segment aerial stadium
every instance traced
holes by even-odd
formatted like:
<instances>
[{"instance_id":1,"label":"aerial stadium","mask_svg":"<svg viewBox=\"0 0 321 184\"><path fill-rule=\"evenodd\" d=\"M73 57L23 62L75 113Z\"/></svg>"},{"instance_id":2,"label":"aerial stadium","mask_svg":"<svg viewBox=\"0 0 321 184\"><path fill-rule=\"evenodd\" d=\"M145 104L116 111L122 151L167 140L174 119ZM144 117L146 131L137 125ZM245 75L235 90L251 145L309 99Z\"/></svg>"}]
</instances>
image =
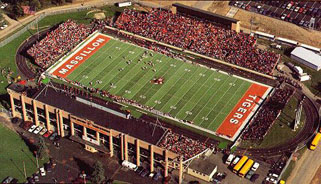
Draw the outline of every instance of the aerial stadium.
<instances>
[{"instance_id":1,"label":"aerial stadium","mask_svg":"<svg viewBox=\"0 0 321 184\"><path fill-rule=\"evenodd\" d=\"M209 152L215 152L222 142L235 146L243 140L262 140L292 97L302 99L304 107L314 106L309 101L296 93L298 86L285 84L287 79L281 78L277 80L273 73L280 59L280 54L258 48L254 36L239 32L237 20L213 14L176 4L177 12L173 13L168 9L154 8L147 12L126 9L113 19L97 20L88 25L78 24L72 20L68 20L51 29L45 31L41 36L35 35L22 45L17 60L23 64L25 55L41 68L32 78L40 85L28 88L16 84L10 85L8 89L13 117L22 117L25 122L32 121L38 126L42 126L72 140L84 144L87 151L107 153L111 156L118 155L121 159L134 163L139 166L148 161L150 173L158 167L163 171L163 176L167 177L170 169L178 169L180 183L183 173L192 161ZM318 117L311 115L305 128L300 137L301 141L309 139L309 134L317 128L313 123L317 121ZM293 143L283 147L286 151L295 149L295 139ZM253 150L253 154L261 155L263 150ZM267 153L279 153L271 148ZM22 73L26 68L19 65Z\"/></svg>"},{"instance_id":2,"label":"aerial stadium","mask_svg":"<svg viewBox=\"0 0 321 184\"><path fill-rule=\"evenodd\" d=\"M69 54L47 70L47 73L54 77L72 82L80 86L96 89L104 91L117 101L148 111L156 115L163 116L216 135L224 137L233 141L245 126L250 118L254 115L260 104L266 97L272 88L263 84L215 70L199 65L189 63L152 51L127 43L118 40L109 36L99 33L93 33Z\"/></svg>"}]
</instances>

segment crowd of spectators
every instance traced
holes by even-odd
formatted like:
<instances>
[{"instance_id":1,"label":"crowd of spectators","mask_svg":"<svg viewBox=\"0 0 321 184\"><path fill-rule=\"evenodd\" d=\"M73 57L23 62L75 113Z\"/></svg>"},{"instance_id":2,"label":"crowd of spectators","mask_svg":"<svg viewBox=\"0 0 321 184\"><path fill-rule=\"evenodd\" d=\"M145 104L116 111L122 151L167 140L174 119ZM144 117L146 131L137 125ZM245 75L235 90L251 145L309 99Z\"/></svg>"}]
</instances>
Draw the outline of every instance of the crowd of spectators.
<instances>
[{"instance_id":1,"label":"crowd of spectators","mask_svg":"<svg viewBox=\"0 0 321 184\"><path fill-rule=\"evenodd\" d=\"M64 54L72 49L78 44L86 38L92 33L94 29L89 26L82 24L78 24L71 20L67 20L67 21L59 25L56 29L52 31L47 33L46 37L40 41L34 44L31 48L27 50L27 53L34 58L35 63L39 65L40 67L45 68L49 67L52 64L60 57Z\"/></svg>"},{"instance_id":2,"label":"crowd of spectators","mask_svg":"<svg viewBox=\"0 0 321 184\"><path fill-rule=\"evenodd\" d=\"M242 136L243 140L262 140L263 138L266 134L275 121L278 116L289 100L292 95L294 94L294 90L289 88L282 89L278 88L277 88L272 96L267 99L267 101L261 108L254 119L247 128Z\"/></svg>"},{"instance_id":3,"label":"crowd of spectators","mask_svg":"<svg viewBox=\"0 0 321 184\"><path fill-rule=\"evenodd\" d=\"M206 150L207 148L214 149L214 145L208 145L205 143L198 140L193 139L180 134L175 133L170 130L169 130L166 136L162 139L158 145L158 146L183 156L183 159L186 160Z\"/></svg>"},{"instance_id":4,"label":"crowd of spectators","mask_svg":"<svg viewBox=\"0 0 321 184\"><path fill-rule=\"evenodd\" d=\"M243 33L237 33L232 30L228 30L215 25L208 21L192 17L185 16L179 13L175 14L167 10L155 9L147 13L140 12L133 10L125 9L115 22L114 26L121 29L149 38L169 44L181 48L193 51L205 55L223 60L227 62L266 74L271 75L274 68L279 58L279 55L272 52L266 51L256 48L255 44L256 42L255 38Z\"/></svg>"}]
</instances>

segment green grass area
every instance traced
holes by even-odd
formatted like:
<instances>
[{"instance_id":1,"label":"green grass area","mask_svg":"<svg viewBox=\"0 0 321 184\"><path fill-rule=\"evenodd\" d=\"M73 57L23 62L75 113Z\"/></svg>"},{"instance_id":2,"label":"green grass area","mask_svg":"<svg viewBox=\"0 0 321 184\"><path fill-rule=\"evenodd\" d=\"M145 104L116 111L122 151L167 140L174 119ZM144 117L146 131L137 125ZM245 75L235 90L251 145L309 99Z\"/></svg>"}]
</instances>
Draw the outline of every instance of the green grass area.
<instances>
[{"instance_id":1,"label":"green grass area","mask_svg":"<svg viewBox=\"0 0 321 184\"><path fill-rule=\"evenodd\" d=\"M39 27L42 27L50 25L54 25L67 20L70 19L71 19L79 23L88 24L92 21L93 17L93 14L98 12L95 12L86 14L92 10L84 10L82 11L74 12L48 16L39 22ZM115 15L117 11L119 12L123 10L125 8L121 8L111 5L113 6L109 5L110 6L106 6L99 8L97 8L101 10L105 13L106 17L110 17Z\"/></svg>"},{"instance_id":2,"label":"green grass area","mask_svg":"<svg viewBox=\"0 0 321 184\"><path fill-rule=\"evenodd\" d=\"M10 68L14 73L15 74L11 77L16 77L17 75L17 68L15 62L15 58L16 52L18 48L22 43L26 39L34 34L35 34L36 30L32 29L30 29L3 47L0 47L0 69L2 68L6 68L10 67ZM87 24L92 20L88 18L87 19L86 15L89 10L88 10L76 12L71 13L67 13L56 15L48 16L41 20L38 25L40 29L38 30L41 30L47 28L64 21L68 19L72 19L80 23L85 23ZM5 77L0 75L0 95L6 93L6 88L8 84L6 79ZM101 8L107 12L104 12L110 15L114 15L118 9L117 7L113 6L106 6ZM19 30L15 31L16 32L23 28L22 26Z\"/></svg>"},{"instance_id":3,"label":"green grass area","mask_svg":"<svg viewBox=\"0 0 321 184\"><path fill-rule=\"evenodd\" d=\"M29 149L25 143L19 136L19 135L0 124L0 133L1 137L0 146L1 147L0 152L0 161L1 165L0 170L0 182L8 176L16 178L21 182L25 181L23 165L23 161L25 163L26 173L28 177L37 171L36 159ZM48 160L40 160L40 166Z\"/></svg>"},{"instance_id":4,"label":"green grass area","mask_svg":"<svg viewBox=\"0 0 321 184\"><path fill-rule=\"evenodd\" d=\"M291 161L290 162L287 168L284 172L281 179L285 181L288 179L292 172L295 166L295 162L293 160Z\"/></svg>"},{"instance_id":5,"label":"green grass area","mask_svg":"<svg viewBox=\"0 0 321 184\"><path fill-rule=\"evenodd\" d=\"M303 82L310 90L314 95L321 97L321 69L320 71L316 71L294 60L289 57L284 55L283 57L282 55L282 61L285 62L290 62L297 66L299 66L303 69L304 73L306 73L309 75L311 75L311 80Z\"/></svg>"},{"instance_id":6,"label":"green grass area","mask_svg":"<svg viewBox=\"0 0 321 184\"><path fill-rule=\"evenodd\" d=\"M295 110L296 109L298 104L298 100L294 97L291 97L291 98L286 106L282 111L280 115L273 125L272 126L267 134L264 138L262 142L248 141L242 141L242 142L241 146L244 147L263 148L273 147L282 144L295 137L300 131L303 127L304 126L305 116L306 116L304 111L302 111L301 122L297 130L293 131L295 116L296 113Z\"/></svg>"},{"instance_id":7,"label":"green grass area","mask_svg":"<svg viewBox=\"0 0 321 184\"><path fill-rule=\"evenodd\" d=\"M27 31L3 47L0 48L0 53L1 57L0 58L0 68L6 68L10 67L10 68L14 73L15 74L11 77L16 77L17 75L17 70L16 66L15 61L16 52L21 43L33 34L35 33L32 31ZM6 89L5 89L8 84L6 79L5 77L0 75L0 94L4 94L6 93Z\"/></svg>"},{"instance_id":8,"label":"green grass area","mask_svg":"<svg viewBox=\"0 0 321 184\"><path fill-rule=\"evenodd\" d=\"M87 87L93 81L92 87L109 91L112 94L137 101L139 103L169 114L180 119L191 121L196 125L210 130L215 131L247 90L251 84L250 82L231 76L180 61L155 52L149 52L145 58L141 57L146 50L130 44L111 39L111 40L87 60L75 69L67 78L70 80L79 82ZM164 77L164 84L154 84L150 81L159 77ZM125 62L132 60L131 65ZM150 62L154 64L147 64ZM101 83L96 81L102 81ZM146 69L141 68L146 67Z\"/></svg>"},{"instance_id":9,"label":"green grass area","mask_svg":"<svg viewBox=\"0 0 321 184\"><path fill-rule=\"evenodd\" d=\"M290 53L292 50L290 46L282 45L282 49L281 50L272 48L269 46L274 42L264 39L259 39L258 38L257 43L260 44L267 46L267 50L272 51L276 53L281 54L281 62L285 62L283 63L289 62L301 67L304 71L304 73L306 73L309 75L311 75L311 80L303 82L311 91L311 92L317 96L321 97L321 69L320 71L316 71L294 60L290 58Z\"/></svg>"}]
</instances>

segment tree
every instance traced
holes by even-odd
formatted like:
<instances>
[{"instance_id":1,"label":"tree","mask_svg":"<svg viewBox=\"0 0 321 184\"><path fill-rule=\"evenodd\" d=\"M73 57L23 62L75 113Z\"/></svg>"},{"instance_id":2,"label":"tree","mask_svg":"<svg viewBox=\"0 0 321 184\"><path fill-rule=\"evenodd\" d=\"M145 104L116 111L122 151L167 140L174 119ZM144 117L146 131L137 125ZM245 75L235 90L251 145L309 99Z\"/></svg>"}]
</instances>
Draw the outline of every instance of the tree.
<instances>
[{"instance_id":1,"label":"tree","mask_svg":"<svg viewBox=\"0 0 321 184\"><path fill-rule=\"evenodd\" d=\"M13 4L12 12L15 16L15 18L25 15L24 14L22 7L19 5L15 4L14 6Z\"/></svg>"},{"instance_id":2,"label":"tree","mask_svg":"<svg viewBox=\"0 0 321 184\"><path fill-rule=\"evenodd\" d=\"M39 137L39 141L37 143L37 156L41 159L45 158L46 156L47 158L47 151L48 149L45 142L43 137Z\"/></svg>"},{"instance_id":3,"label":"tree","mask_svg":"<svg viewBox=\"0 0 321 184\"><path fill-rule=\"evenodd\" d=\"M41 8L41 2L40 4L39 0L31 0L30 3L30 5L31 7L35 7L37 10Z\"/></svg>"},{"instance_id":4,"label":"tree","mask_svg":"<svg viewBox=\"0 0 321 184\"><path fill-rule=\"evenodd\" d=\"M92 182L98 184L99 184L103 183L105 179L104 172L105 172L102 164L100 161L97 161L94 165L94 170L92 174Z\"/></svg>"}]
</instances>

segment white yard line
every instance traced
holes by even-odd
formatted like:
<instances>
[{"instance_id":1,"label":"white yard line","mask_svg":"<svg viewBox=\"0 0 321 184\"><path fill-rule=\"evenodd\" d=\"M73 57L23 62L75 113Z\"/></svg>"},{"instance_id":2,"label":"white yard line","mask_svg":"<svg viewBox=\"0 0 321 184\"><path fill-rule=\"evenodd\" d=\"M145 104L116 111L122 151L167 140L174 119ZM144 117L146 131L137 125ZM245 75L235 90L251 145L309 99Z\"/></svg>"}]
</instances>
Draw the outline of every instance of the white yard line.
<instances>
[{"instance_id":1,"label":"white yard line","mask_svg":"<svg viewBox=\"0 0 321 184\"><path fill-rule=\"evenodd\" d=\"M215 103L215 107L219 101L220 103L220 101L225 95L233 86L231 84L230 86L219 99L218 98L216 105ZM211 124L215 121L218 116L218 114L213 121L212 119L212 122L205 128L209 128ZM212 112L214 107L212 109L205 117L208 117L211 112ZM230 101L235 94L236 94L235 92L229 100ZM238 80L236 79L232 82L234 83ZM218 112L220 113L223 109L223 108ZM202 124L204 121L201 122L201 123ZM225 103L224 107L226 105ZM243 85L243 82L242 83Z\"/></svg>"}]
</instances>

